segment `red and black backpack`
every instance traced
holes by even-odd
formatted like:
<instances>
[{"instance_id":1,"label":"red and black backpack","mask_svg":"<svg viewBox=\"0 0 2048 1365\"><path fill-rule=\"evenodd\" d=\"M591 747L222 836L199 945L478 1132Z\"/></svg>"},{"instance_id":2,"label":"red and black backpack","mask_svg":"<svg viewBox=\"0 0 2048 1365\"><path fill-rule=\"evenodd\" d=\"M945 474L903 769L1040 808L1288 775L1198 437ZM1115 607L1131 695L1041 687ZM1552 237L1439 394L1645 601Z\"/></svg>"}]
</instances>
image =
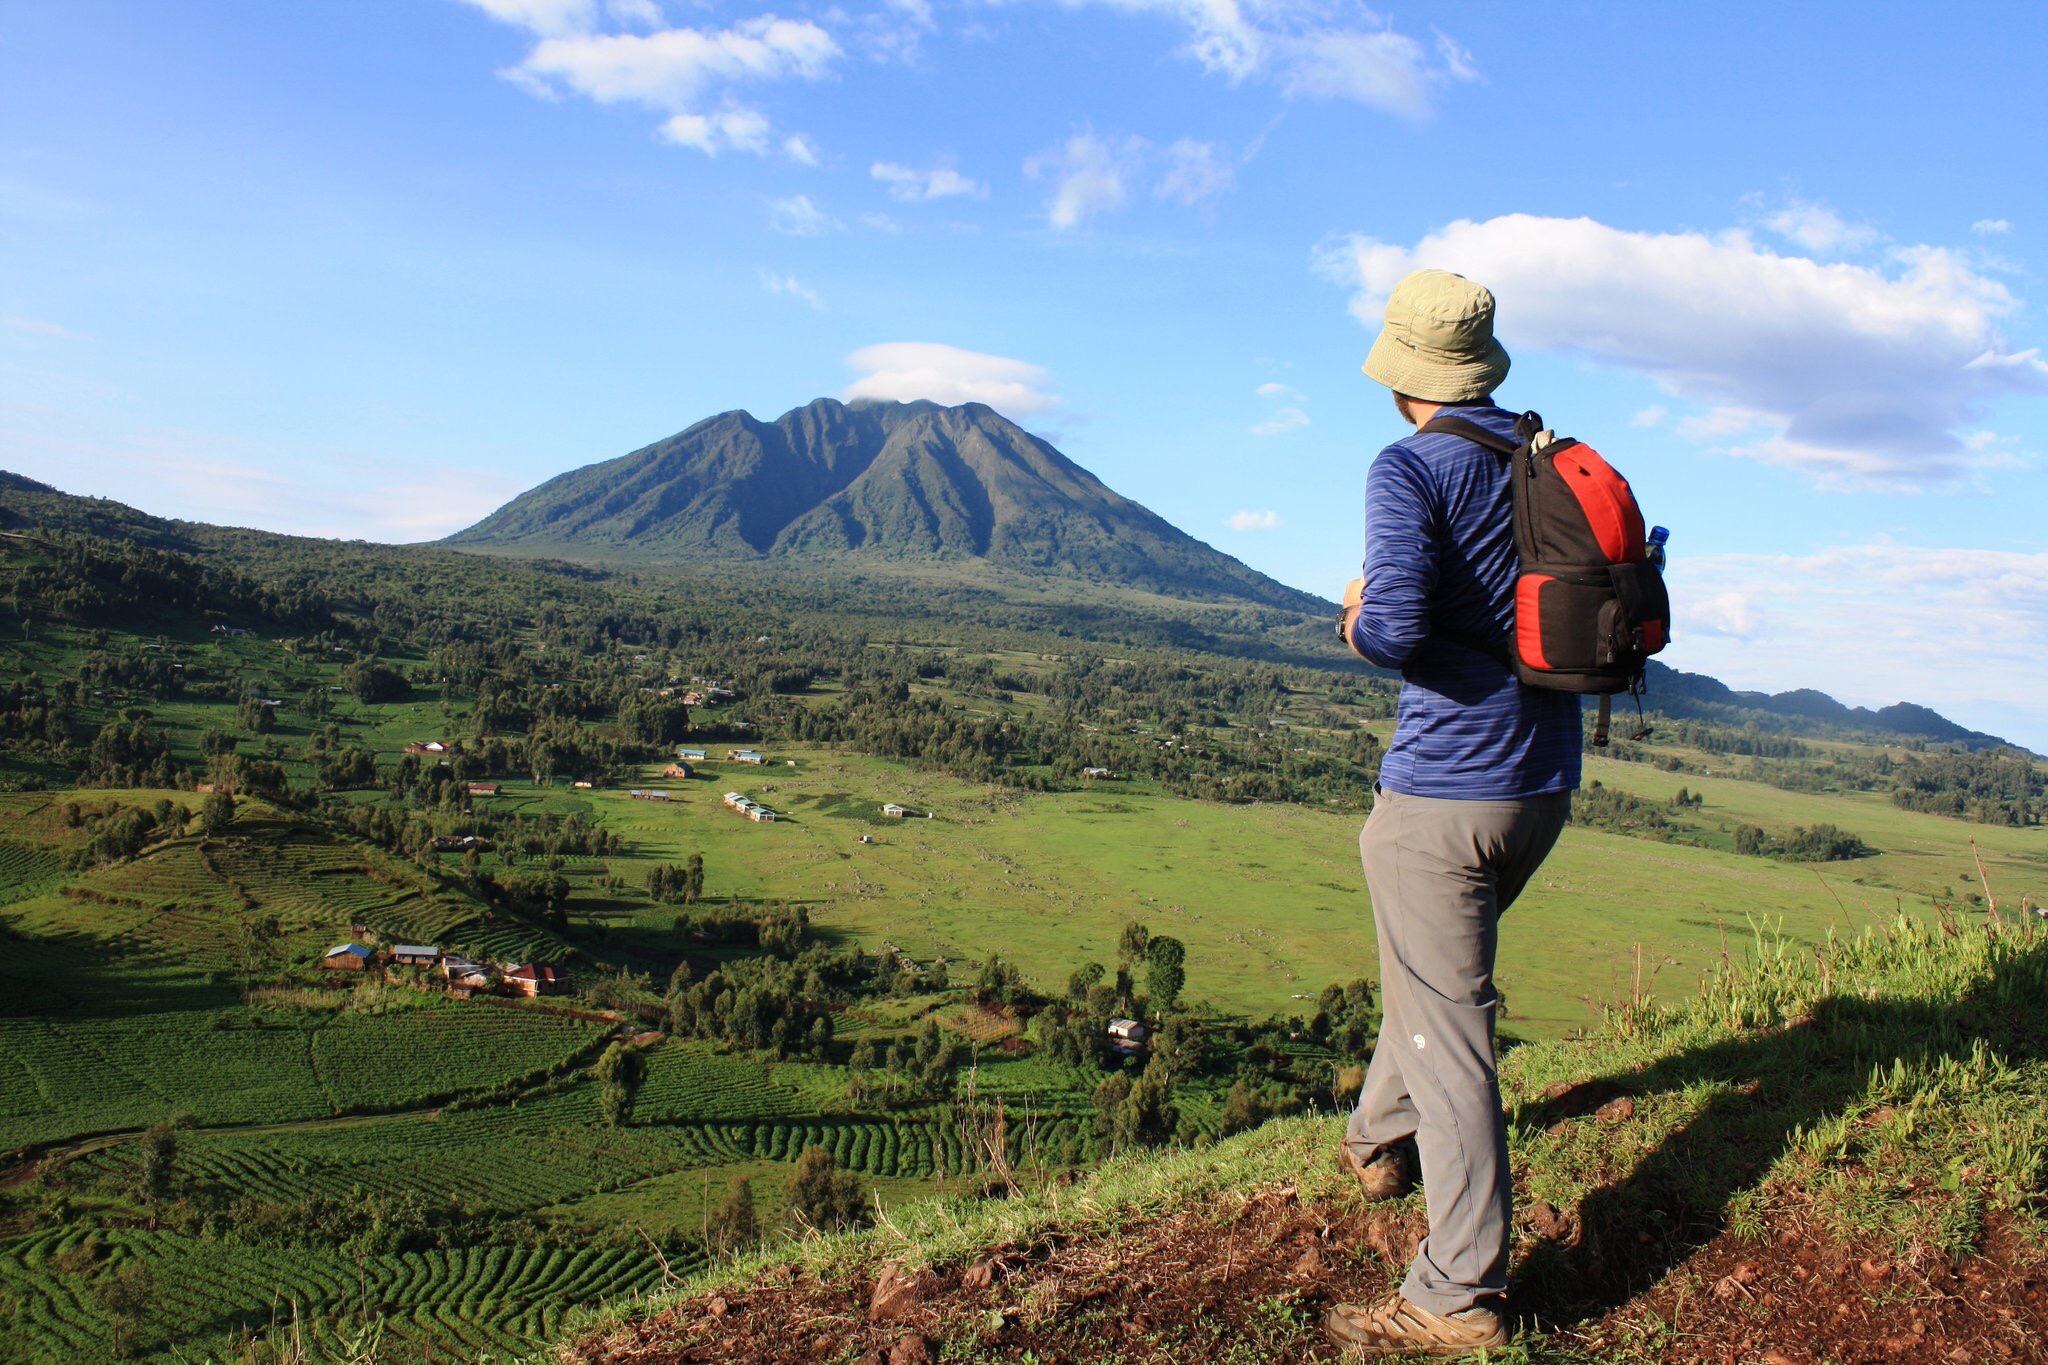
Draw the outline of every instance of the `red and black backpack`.
<instances>
[{"instance_id":1,"label":"red and black backpack","mask_svg":"<svg viewBox=\"0 0 2048 1365\"><path fill-rule=\"evenodd\" d=\"M1602 695L1593 744L1607 743L1610 693L1642 694L1647 659L1664 648L1669 638L1670 608L1661 570L1647 558L1644 519L1627 480L1589 446L1546 430L1538 413L1527 412L1517 419L1513 441L1456 416L1439 416L1419 429L1464 437L1505 457L1511 470L1514 542L1519 560L1512 637L1492 645L1524 683L1541 688Z\"/></svg>"}]
</instances>

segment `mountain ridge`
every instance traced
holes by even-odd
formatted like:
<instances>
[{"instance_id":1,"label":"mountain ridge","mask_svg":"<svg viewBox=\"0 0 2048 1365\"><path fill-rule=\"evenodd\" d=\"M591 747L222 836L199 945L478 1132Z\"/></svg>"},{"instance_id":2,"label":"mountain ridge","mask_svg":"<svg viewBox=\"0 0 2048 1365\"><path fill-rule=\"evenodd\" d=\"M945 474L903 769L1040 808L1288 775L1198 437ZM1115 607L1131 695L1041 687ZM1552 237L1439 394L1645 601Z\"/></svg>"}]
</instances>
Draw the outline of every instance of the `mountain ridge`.
<instances>
[{"instance_id":1,"label":"mountain ridge","mask_svg":"<svg viewBox=\"0 0 2048 1365\"><path fill-rule=\"evenodd\" d=\"M1192 600L1237 599L1318 615L1327 608L1320 599L1277 582L1175 527L988 406L817 399L768 423L741 409L720 413L631 453L559 474L440 543L456 548L611 553L666 559L839 557L976 558L1007 566L1159 590Z\"/></svg>"},{"instance_id":2,"label":"mountain ridge","mask_svg":"<svg viewBox=\"0 0 2048 1365\"><path fill-rule=\"evenodd\" d=\"M26 476L0 470L0 532L18 533L38 528L84 534L185 554L202 554L231 548L237 558L261 560L281 547L347 546L351 554L381 548L403 553L443 549L490 555L494 547L441 541L418 546L376 546L369 543L300 536L160 517L113 500L66 493ZM1795 689L1774 694L1735 689L1708 675L1681 671L1652 660L1647 705L1670 716L1731 720L1768 717L1791 722L1806 722L1976 748L2016 746L2004 738L1964 727L1922 705L1902 701L1883 708L1850 707L1814 689ZM1306 606L1282 606L1315 618L1329 615L1335 607L1306 593L1294 593ZM774 558L749 552L747 561L765 570L779 564L792 570L805 562L801 556ZM1049 573L1033 573L1034 591L1056 588L1061 580ZM714 557L681 560L681 567L719 563ZM578 571L601 572L608 557L598 554L596 569L577 563ZM1286 628L1306 640L1306 623ZM855 565L876 563L853 557L843 562ZM1333 662L1349 659L1332 649Z\"/></svg>"}]
</instances>

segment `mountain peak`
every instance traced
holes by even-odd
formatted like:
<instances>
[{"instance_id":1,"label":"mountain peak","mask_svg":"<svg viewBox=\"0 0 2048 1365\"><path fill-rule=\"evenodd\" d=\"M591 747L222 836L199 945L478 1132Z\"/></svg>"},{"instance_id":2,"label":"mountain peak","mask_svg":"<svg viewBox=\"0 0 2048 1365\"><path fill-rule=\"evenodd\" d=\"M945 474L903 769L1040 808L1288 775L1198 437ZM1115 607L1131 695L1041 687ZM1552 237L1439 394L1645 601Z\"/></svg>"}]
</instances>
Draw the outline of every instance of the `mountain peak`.
<instances>
[{"instance_id":1,"label":"mountain peak","mask_svg":"<svg viewBox=\"0 0 2048 1365\"><path fill-rule=\"evenodd\" d=\"M446 542L461 547L558 555L673 560L861 555L897 558L976 558L1019 569L1123 584L1188 598L1243 600L1305 612L1322 612L1320 600L1277 583L1183 532L1110 488L1056 449L986 404L820 398L764 423L741 409L722 413L627 455L567 472L522 495Z\"/></svg>"}]
</instances>

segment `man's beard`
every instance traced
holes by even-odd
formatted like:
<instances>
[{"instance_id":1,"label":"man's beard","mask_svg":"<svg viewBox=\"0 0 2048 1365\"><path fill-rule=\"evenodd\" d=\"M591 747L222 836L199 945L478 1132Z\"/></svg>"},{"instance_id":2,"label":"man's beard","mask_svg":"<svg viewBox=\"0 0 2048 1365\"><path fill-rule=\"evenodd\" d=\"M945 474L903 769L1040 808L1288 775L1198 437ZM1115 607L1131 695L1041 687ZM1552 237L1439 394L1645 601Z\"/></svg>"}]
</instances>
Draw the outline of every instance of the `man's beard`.
<instances>
[{"instance_id":1,"label":"man's beard","mask_svg":"<svg viewBox=\"0 0 2048 1365\"><path fill-rule=\"evenodd\" d=\"M1407 396L1395 391L1393 398L1397 411L1403 420L1412 425L1420 426Z\"/></svg>"}]
</instances>

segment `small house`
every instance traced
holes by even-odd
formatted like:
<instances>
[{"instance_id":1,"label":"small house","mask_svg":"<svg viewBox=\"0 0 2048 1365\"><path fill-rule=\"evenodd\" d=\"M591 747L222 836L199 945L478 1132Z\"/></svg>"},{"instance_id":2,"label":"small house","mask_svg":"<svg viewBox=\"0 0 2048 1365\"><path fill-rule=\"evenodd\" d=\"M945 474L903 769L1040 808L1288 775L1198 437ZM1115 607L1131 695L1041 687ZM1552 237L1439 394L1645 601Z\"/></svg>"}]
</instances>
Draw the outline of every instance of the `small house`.
<instances>
[{"instance_id":1,"label":"small house","mask_svg":"<svg viewBox=\"0 0 2048 1365\"><path fill-rule=\"evenodd\" d=\"M1107 768L1090 766L1083 769L1082 776L1092 779L1113 779L1116 775L1113 770Z\"/></svg>"},{"instance_id":2,"label":"small house","mask_svg":"<svg viewBox=\"0 0 2048 1365\"><path fill-rule=\"evenodd\" d=\"M1126 1055L1131 1055L1143 1050L1147 1036L1147 1029L1141 1022L1126 1018L1112 1019L1105 1030L1113 1051Z\"/></svg>"},{"instance_id":3,"label":"small house","mask_svg":"<svg viewBox=\"0 0 2048 1365\"><path fill-rule=\"evenodd\" d=\"M757 751L749 749L730 751L727 756L729 761L759 766L764 765L767 761L764 755Z\"/></svg>"},{"instance_id":4,"label":"small house","mask_svg":"<svg viewBox=\"0 0 2048 1365\"><path fill-rule=\"evenodd\" d=\"M631 789L629 795L632 799L659 802L668 802L671 797L671 793L663 789Z\"/></svg>"},{"instance_id":5,"label":"small house","mask_svg":"<svg viewBox=\"0 0 2048 1365\"><path fill-rule=\"evenodd\" d=\"M685 762L676 762L668 765L663 772L663 777L671 779L688 779L694 776L693 769Z\"/></svg>"},{"instance_id":6,"label":"small house","mask_svg":"<svg viewBox=\"0 0 2048 1365\"><path fill-rule=\"evenodd\" d=\"M439 741L416 741L404 745L403 753L410 755L418 755L423 754L442 755L449 752L449 745Z\"/></svg>"},{"instance_id":7,"label":"small house","mask_svg":"<svg viewBox=\"0 0 2048 1365\"><path fill-rule=\"evenodd\" d=\"M571 986L567 971L550 966L538 964L520 964L506 971L504 978L508 987L527 997L535 997L567 994Z\"/></svg>"},{"instance_id":8,"label":"small house","mask_svg":"<svg viewBox=\"0 0 2048 1365\"><path fill-rule=\"evenodd\" d=\"M494 797L501 796L503 792L502 784L489 782L472 782L467 784L466 788L468 795Z\"/></svg>"},{"instance_id":9,"label":"small house","mask_svg":"<svg viewBox=\"0 0 2048 1365\"><path fill-rule=\"evenodd\" d=\"M372 950L362 944L350 943L334 947L325 954L321 963L322 969L361 972L367 970L372 960Z\"/></svg>"},{"instance_id":10,"label":"small house","mask_svg":"<svg viewBox=\"0 0 2048 1365\"><path fill-rule=\"evenodd\" d=\"M587 780L577 780L572 783L572 789L583 790L589 790L594 789L594 782Z\"/></svg>"},{"instance_id":11,"label":"small house","mask_svg":"<svg viewBox=\"0 0 2048 1365\"><path fill-rule=\"evenodd\" d=\"M897 803L886 803L881 808L881 812L886 818L903 819L911 813L906 808Z\"/></svg>"},{"instance_id":12,"label":"small house","mask_svg":"<svg viewBox=\"0 0 2048 1365\"><path fill-rule=\"evenodd\" d=\"M431 967L437 964L442 954L437 946L399 944L392 948L392 961L398 965L407 966L424 966Z\"/></svg>"},{"instance_id":13,"label":"small house","mask_svg":"<svg viewBox=\"0 0 2048 1365\"><path fill-rule=\"evenodd\" d=\"M748 818L758 823L774 823L778 818L777 814L769 808L756 804L747 812Z\"/></svg>"},{"instance_id":14,"label":"small house","mask_svg":"<svg viewBox=\"0 0 2048 1365\"><path fill-rule=\"evenodd\" d=\"M675 751L677 759L683 761L705 761L707 757L706 750L694 748L679 748Z\"/></svg>"}]
</instances>

